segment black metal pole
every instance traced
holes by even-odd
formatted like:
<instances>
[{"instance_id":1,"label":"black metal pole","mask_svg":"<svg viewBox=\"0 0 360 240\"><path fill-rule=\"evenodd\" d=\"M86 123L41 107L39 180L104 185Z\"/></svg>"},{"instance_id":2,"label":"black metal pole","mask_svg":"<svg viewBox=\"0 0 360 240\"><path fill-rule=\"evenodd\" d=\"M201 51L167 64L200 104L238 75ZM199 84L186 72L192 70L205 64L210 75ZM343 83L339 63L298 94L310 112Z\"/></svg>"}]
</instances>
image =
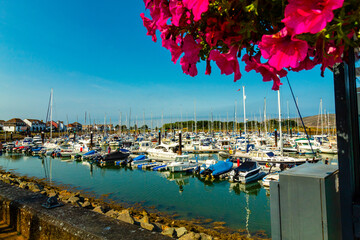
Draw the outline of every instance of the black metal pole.
<instances>
[{"instance_id":1,"label":"black metal pole","mask_svg":"<svg viewBox=\"0 0 360 240\"><path fill-rule=\"evenodd\" d=\"M90 149L92 149L93 145L93 132L91 132L90 139Z\"/></svg>"},{"instance_id":2,"label":"black metal pole","mask_svg":"<svg viewBox=\"0 0 360 240\"><path fill-rule=\"evenodd\" d=\"M336 120L338 151L339 177L340 203L341 213L342 239L354 239L360 237L359 224L359 218L360 168L359 164L360 154L359 143L360 145L359 134L359 125L357 100L354 50L350 48L349 53L348 64L340 63L334 65L334 80L335 98Z\"/></svg>"},{"instance_id":3,"label":"black metal pole","mask_svg":"<svg viewBox=\"0 0 360 240\"><path fill-rule=\"evenodd\" d=\"M290 136L292 139L292 128L290 128Z\"/></svg>"},{"instance_id":4,"label":"black metal pole","mask_svg":"<svg viewBox=\"0 0 360 240\"><path fill-rule=\"evenodd\" d=\"M44 132L41 133L42 142L44 145L45 136Z\"/></svg>"},{"instance_id":5,"label":"black metal pole","mask_svg":"<svg viewBox=\"0 0 360 240\"><path fill-rule=\"evenodd\" d=\"M161 142L161 130L159 130L158 137L158 143L160 146Z\"/></svg>"},{"instance_id":6,"label":"black metal pole","mask_svg":"<svg viewBox=\"0 0 360 240\"><path fill-rule=\"evenodd\" d=\"M179 155L182 155L182 135L180 130L179 135Z\"/></svg>"},{"instance_id":7,"label":"black metal pole","mask_svg":"<svg viewBox=\"0 0 360 240\"><path fill-rule=\"evenodd\" d=\"M276 128L274 132L275 138L275 147L277 147L277 130Z\"/></svg>"}]
</instances>

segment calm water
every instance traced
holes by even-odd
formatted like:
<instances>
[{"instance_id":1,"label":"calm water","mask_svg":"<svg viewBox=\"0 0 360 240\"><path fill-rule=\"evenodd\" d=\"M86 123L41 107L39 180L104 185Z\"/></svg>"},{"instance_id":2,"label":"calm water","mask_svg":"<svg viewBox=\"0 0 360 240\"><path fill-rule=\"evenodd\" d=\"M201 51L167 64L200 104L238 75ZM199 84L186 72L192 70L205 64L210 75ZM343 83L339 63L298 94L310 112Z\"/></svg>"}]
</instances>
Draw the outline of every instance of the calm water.
<instances>
[{"instance_id":1,"label":"calm water","mask_svg":"<svg viewBox=\"0 0 360 240\"><path fill-rule=\"evenodd\" d=\"M248 185L232 184L227 181L207 181L194 175L164 172L144 171L136 169L113 167L102 168L73 161L67 162L60 159L43 158L19 155L5 155L0 156L0 166L5 170L11 170L23 175L34 176L38 178L47 178L58 184L68 184L81 190L93 192L98 195L109 194L110 198L116 202L129 204L140 203L145 207L154 207L158 210L170 214L178 214L178 219L211 219L215 221L224 221L228 227L235 229L246 229L250 232L264 230L270 237L270 200L265 189L258 183Z\"/></svg>"}]
</instances>

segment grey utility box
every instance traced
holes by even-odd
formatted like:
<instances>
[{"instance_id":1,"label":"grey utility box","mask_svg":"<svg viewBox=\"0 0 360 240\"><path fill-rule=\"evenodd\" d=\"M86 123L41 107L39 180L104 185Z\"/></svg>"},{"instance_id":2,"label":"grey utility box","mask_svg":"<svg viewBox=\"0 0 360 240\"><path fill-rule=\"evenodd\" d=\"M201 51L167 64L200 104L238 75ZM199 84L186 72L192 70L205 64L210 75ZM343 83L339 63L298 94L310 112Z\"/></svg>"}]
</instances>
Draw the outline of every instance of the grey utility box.
<instances>
[{"instance_id":1,"label":"grey utility box","mask_svg":"<svg viewBox=\"0 0 360 240\"><path fill-rule=\"evenodd\" d=\"M307 163L280 173L279 182L271 182L270 187L271 226L272 230L272 240L314 240L341 239L340 208L339 192L338 167L336 166L320 164L311 164Z\"/></svg>"}]
</instances>

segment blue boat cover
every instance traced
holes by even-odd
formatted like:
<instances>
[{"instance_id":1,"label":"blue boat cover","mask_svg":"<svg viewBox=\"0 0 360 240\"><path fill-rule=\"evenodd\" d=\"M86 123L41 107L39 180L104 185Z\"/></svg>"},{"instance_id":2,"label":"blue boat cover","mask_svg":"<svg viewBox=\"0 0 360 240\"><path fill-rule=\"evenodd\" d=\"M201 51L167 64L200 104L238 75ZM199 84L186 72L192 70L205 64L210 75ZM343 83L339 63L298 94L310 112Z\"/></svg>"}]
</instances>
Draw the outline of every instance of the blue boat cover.
<instances>
[{"instance_id":1,"label":"blue boat cover","mask_svg":"<svg viewBox=\"0 0 360 240\"><path fill-rule=\"evenodd\" d=\"M266 154L270 157L274 157L276 155L272 152L267 152Z\"/></svg>"},{"instance_id":2,"label":"blue boat cover","mask_svg":"<svg viewBox=\"0 0 360 240\"><path fill-rule=\"evenodd\" d=\"M133 161L145 160L146 158L146 156L144 155L139 155L139 156L133 159Z\"/></svg>"},{"instance_id":3,"label":"blue boat cover","mask_svg":"<svg viewBox=\"0 0 360 240\"><path fill-rule=\"evenodd\" d=\"M219 175L223 173L225 173L231 170L233 165L233 163L231 162L219 161L219 162L215 164L210 166L209 169L212 170L213 170L212 175L215 176Z\"/></svg>"},{"instance_id":4,"label":"blue boat cover","mask_svg":"<svg viewBox=\"0 0 360 240\"><path fill-rule=\"evenodd\" d=\"M88 152L83 155L86 156L91 155L96 153L96 151L94 150L92 150Z\"/></svg>"},{"instance_id":5,"label":"blue boat cover","mask_svg":"<svg viewBox=\"0 0 360 240\"><path fill-rule=\"evenodd\" d=\"M131 152L129 150L125 149L119 149L119 151L126 153Z\"/></svg>"}]
</instances>

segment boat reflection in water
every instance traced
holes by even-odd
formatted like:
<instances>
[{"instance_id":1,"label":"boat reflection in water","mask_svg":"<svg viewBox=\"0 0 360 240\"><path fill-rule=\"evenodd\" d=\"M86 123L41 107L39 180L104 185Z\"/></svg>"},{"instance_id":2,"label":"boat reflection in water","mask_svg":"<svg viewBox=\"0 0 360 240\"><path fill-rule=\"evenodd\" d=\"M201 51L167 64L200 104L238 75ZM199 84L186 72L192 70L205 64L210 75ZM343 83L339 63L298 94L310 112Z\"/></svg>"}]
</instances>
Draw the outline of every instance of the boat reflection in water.
<instances>
[{"instance_id":1,"label":"boat reflection in water","mask_svg":"<svg viewBox=\"0 0 360 240\"><path fill-rule=\"evenodd\" d=\"M230 193L232 190L235 194L240 195L242 191L248 195L253 195L257 196L260 191L261 188L261 184L257 181L258 182L247 183L249 184L235 183L230 183Z\"/></svg>"},{"instance_id":2,"label":"boat reflection in water","mask_svg":"<svg viewBox=\"0 0 360 240\"><path fill-rule=\"evenodd\" d=\"M249 199L250 195L255 195L256 197L259 193L261 189L261 185L258 181L256 182L251 183L247 184L235 183L230 183L230 192L233 191L234 191L235 194L240 195L242 191L243 192L245 193L246 201L245 212L246 210L246 222L245 227L248 239L249 237L250 239L251 235L249 229L249 223L251 211L250 210L250 203Z\"/></svg>"},{"instance_id":3,"label":"boat reflection in water","mask_svg":"<svg viewBox=\"0 0 360 240\"><path fill-rule=\"evenodd\" d=\"M189 181L190 177L193 177L193 175L185 172L160 172L161 176L165 177L168 180L176 183L179 187L179 191L181 194L184 190L184 186L189 184L191 182Z\"/></svg>"}]
</instances>

